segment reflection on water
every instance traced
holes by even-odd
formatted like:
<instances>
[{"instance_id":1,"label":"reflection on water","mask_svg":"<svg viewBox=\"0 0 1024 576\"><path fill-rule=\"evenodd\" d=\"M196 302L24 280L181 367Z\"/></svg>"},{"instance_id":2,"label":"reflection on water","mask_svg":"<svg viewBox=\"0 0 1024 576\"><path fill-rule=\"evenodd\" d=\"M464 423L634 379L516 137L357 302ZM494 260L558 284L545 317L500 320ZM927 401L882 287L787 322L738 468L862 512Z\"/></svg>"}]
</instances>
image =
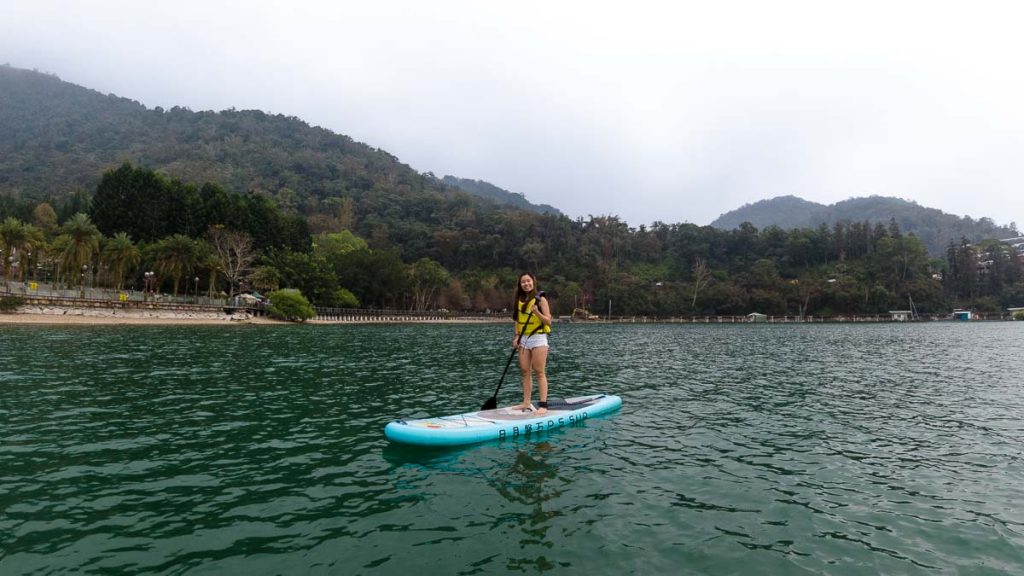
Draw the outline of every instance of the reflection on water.
<instances>
[{"instance_id":1,"label":"reflection on water","mask_svg":"<svg viewBox=\"0 0 1024 576\"><path fill-rule=\"evenodd\" d=\"M382 438L388 420L475 410L491 393L507 357L506 326L387 326L179 328L0 328L0 573L82 572L113 574L207 572L371 574L411 571L444 574L577 571L604 573L1018 573L1024 571L1024 464L1022 460L1024 323L828 326L561 326L554 335L549 367L554 395L614 392L624 397L623 411L529 438L438 451L391 445Z\"/></svg>"}]
</instances>

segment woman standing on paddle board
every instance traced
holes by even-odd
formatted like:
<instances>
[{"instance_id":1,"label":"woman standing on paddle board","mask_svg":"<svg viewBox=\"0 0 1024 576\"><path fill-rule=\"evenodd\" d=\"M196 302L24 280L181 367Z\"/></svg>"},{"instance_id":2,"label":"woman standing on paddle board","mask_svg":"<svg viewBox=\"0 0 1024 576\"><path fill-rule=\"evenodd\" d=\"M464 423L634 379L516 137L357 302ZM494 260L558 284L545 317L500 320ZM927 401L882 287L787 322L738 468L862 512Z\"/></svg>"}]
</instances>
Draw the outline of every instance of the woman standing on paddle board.
<instances>
[{"instance_id":1,"label":"woman standing on paddle board","mask_svg":"<svg viewBox=\"0 0 1024 576\"><path fill-rule=\"evenodd\" d=\"M522 410L533 410L532 399L532 381L531 372L537 376L539 399L536 411L539 415L547 413L548 383L545 370L548 353L548 345L547 334L550 333L552 317L547 299L542 292L537 291L535 275L524 273L519 276L514 305L513 316L515 320L515 334L513 345L519 347L519 365L522 377L523 401L519 406Z\"/></svg>"}]
</instances>

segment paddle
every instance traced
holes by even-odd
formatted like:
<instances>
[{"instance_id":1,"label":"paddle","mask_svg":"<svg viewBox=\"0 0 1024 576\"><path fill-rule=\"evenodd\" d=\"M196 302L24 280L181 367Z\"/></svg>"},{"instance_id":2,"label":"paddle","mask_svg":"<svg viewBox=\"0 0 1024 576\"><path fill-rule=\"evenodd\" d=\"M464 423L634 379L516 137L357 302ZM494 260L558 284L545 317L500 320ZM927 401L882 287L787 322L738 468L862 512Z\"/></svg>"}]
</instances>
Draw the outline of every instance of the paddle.
<instances>
[{"instance_id":1,"label":"paddle","mask_svg":"<svg viewBox=\"0 0 1024 576\"><path fill-rule=\"evenodd\" d=\"M525 332L528 323L533 314L534 310L539 303L539 299L544 293L539 291L536 297L537 301L530 311L526 319L513 347L501 377L494 393L482 406L480 410L491 410L497 408L497 395L503 383L516 352Z\"/></svg>"}]
</instances>

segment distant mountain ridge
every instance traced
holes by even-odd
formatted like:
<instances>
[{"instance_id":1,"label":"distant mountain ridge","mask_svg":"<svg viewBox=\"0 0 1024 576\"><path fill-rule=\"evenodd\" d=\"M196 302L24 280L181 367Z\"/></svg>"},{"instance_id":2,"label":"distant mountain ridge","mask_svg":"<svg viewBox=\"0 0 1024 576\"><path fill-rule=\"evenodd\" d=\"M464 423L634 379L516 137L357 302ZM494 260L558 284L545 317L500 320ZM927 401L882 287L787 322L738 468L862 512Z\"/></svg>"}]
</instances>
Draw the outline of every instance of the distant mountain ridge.
<instances>
[{"instance_id":1,"label":"distant mountain ridge","mask_svg":"<svg viewBox=\"0 0 1024 576\"><path fill-rule=\"evenodd\" d=\"M989 218L974 219L952 215L933 208L923 207L914 202L892 197L875 196L854 198L828 205L807 201L791 195L755 202L724 214L711 223L712 228L733 229L747 222L760 229L773 226L785 229L802 228L816 228L823 225L831 227L840 222L866 222L887 224L894 219L904 233L914 233L925 245L931 255L942 256L950 242L958 242L962 236L973 243L987 238L1007 238L1019 235L1014 224L1007 226L998 226Z\"/></svg>"},{"instance_id":2,"label":"distant mountain ridge","mask_svg":"<svg viewBox=\"0 0 1024 576\"><path fill-rule=\"evenodd\" d=\"M490 199L496 202L535 212L557 215L564 215L558 209L546 204L535 205L528 201L523 194L511 192L484 181L461 178L449 175L445 175L442 180L445 184L471 193L481 197Z\"/></svg>"}]
</instances>

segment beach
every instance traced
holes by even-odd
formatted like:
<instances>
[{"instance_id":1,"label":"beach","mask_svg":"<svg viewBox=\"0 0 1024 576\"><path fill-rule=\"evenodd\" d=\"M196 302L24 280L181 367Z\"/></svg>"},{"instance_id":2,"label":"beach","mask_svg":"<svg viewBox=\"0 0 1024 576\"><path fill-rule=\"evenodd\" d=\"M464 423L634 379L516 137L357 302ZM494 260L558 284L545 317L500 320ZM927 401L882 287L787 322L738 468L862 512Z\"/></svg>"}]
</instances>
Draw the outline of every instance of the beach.
<instances>
[{"instance_id":1,"label":"beach","mask_svg":"<svg viewBox=\"0 0 1024 576\"><path fill-rule=\"evenodd\" d=\"M0 314L0 324L65 325L173 325L177 324L198 325L273 324L281 324L284 322L242 312L230 314L208 311L184 311L164 309L134 309L130 310L107 308L57 307L26 306L14 312Z\"/></svg>"},{"instance_id":2,"label":"beach","mask_svg":"<svg viewBox=\"0 0 1024 576\"><path fill-rule=\"evenodd\" d=\"M54 306L28 305L8 313L0 313L0 324L67 325L259 325L283 325L289 322L241 311L229 314L217 309L186 310L174 308L112 308L92 306ZM305 324L396 323L504 323L510 321L504 316L461 316L419 315L386 311L353 311L349 314L306 320Z\"/></svg>"}]
</instances>

